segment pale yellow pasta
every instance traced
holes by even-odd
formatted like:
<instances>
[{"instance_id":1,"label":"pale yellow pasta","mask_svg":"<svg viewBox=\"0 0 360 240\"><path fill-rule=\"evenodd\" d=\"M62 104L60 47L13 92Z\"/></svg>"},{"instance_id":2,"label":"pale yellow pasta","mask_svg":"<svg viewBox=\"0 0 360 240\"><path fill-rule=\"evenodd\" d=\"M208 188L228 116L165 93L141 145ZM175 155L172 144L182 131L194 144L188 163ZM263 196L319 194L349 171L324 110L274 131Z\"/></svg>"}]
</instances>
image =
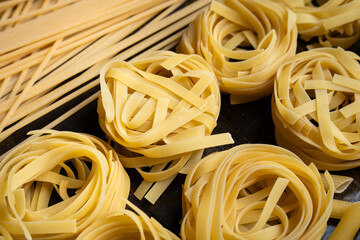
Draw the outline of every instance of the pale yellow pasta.
<instances>
[{"instance_id":1,"label":"pale yellow pasta","mask_svg":"<svg viewBox=\"0 0 360 240\"><path fill-rule=\"evenodd\" d=\"M168 51L156 51L140 59L127 62L119 60L111 62L104 66L100 75L101 92L98 103L99 123L104 132L114 141L137 155L121 153L120 159L125 167L136 168L147 182L162 181L174 176L180 171L197 150L215 146L234 143L229 133L210 135L216 125L220 109L220 94L218 84L215 76L208 64L199 55L190 55L178 54ZM142 167L150 167L155 166L150 172L142 170ZM169 167L164 170L167 163L171 163Z\"/></svg>"},{"instance_id":2,"label":"pale yellow pasta","mask_svg":"<svg viewBox=\"0 0 360 240\"><path fill-rule=\"evenodd\" d=\"M335 175L333 174L331 175L334 183L334 192L337 193L341 193L345 191L351 183L352 183L353 179L352 177L340 175ZM321 174L322 180L323 180L325 189L328 189L329 187L327 183L326 178L324 174Z\"/></svg>"},{"instance_id":3,"label":"pale yellow pasta","mask_svg":"<svg viewBox=\"0 0 360 240\"><path fill-rule=\"evenodd\" d=\"M147 215L134 205L129 202L126 203L135 211L127 210L121 210L112 212L105 215L101 218L96 220L93 224L86 228L77 238L77 240L83 240L92 239L90 240L122 239L126 240L130 239L139 240L180 240L177 236L165 228L157 221L153 218L148 217Z\"/></svg>"},{"instance_id":4,"label":"pale yellow pasta","mask_svg":"<svg viewBox=\"0 0 360 240\"><path fill-rule=\"evenodd\" d=\"M35 132L46 134L24 143L11 150L0 162L0 225L15 239L72 239L99 217L108 212L124 209L126 204L122 199L128 197L130 186L129 178L113 149L106 143L99 139L86 134L70 132L63 132L52 130L43 130Z\"/></svg>"},{"instance_id":5,"label":"pale yellow pasta","mask_svg":"<svg viewBox=\"0 0 360 240\"><path fill-rule=\"evenodd\" d=\"M345 51L341 48L320 48L299 53L280 68L276 76L272 106L272 113L275 126L276 139L278 144L292 151L308 164L312 162L321 170L341 170L353 168L360 166L360 113L359 109L360 97L360 65L358 61L359 57L354 53Z\"/></svg>"},{"instance_id":6,"label":"pale yellow pasta","mask_svg":"<svg viewBox=\"0 0 360 240\"><path fill-rule=\"evenodd\" d=\"M360 0L329 0L325 1L321 0L312 1L296 0L273 0L284 4L297 14L297 23L298 31L302 39L309 42L313 37L317 37L317 44L311 44L309 48L321 46L329 47L334 46L339 46L346 49L352 46L360 38Z\"/></svg>"},{"instance_id":7,"label":"pale yellow pasta","mask_svg":"<svg viewBox=\"0 0 360 240\"><path fill-rule=\"evenodd\" d=\"M74 99L78 96L99 84L97 76L102 66L112 58L128 59L143 54L145 50L169 49L169 45L176 45L186 26L195 19L199 11L211 1L209 0L196 1L179 8L186 0L148 0L144 1L132 0L37 0L17 1L0 1L0 42L5 44L0 44L0 141L4 140L18 130L55 109Z\"/></svg>"},{"instance_id":8,"label":"pale yellow pasta","mask_svg":"<svg viewBox=\"0 0 360 240\"><path fill-rule=\"evenodd\" d=\"M333 202L333 206L332 211L330 216L331 218L340 219L342 218L346 210L349 206L353 204L354 203L346 201L334 199Z\"/></svg>"},{"instance_id":9,"label":"pale yellow pasta","mask_svg":"<svg viewBox=\"0 0 360 240\"><path fill-rule=\"evenodd\" d=\"M4 227L0 225L0 240L11 240L13 239L9 233Z\"/></svg>"},{"instance_id":10,"label":"pale yellow pasta","mask_svg":"<svg viewBox=\"0 0 360 240\"><path fill-rule=\"evenodd\" d=\"M295 155L289 151L280 147L262 144L243 144L225 151L213 153L199 161L189 173L186 178L183 189L183 218L181 226L181 239L188 239L292 239L320 239L325 231L332 208L332 203L334 191L334 186L330 175L327 171L325 175L330 187L327 192L324 188L320 174L313 164L307 166Z\"/></svg>"},{"instance_id":11,"label":"pale yellow pasta","mask_svg":"<svg viewBox=\"0 0 360 240\"><path fill-rule=\"evenodd\" d=\"M223 92L231 94L231 101L233 104L253 101L271 94L273 89L273 78L279 66L289 58L295 54L297 42L296 16L293 12L280 5L267 0L227 0L225 1L217 0L212 2L211 5L206 11L199 15L195 21L191 24L183 36L177 50L180 52L191 54L195 53L201 55L212 67L217 77L220 87Z\"/></svg>"},{"instance_id":12,"label":"pale yellow pasta","mask_svg":"<svg viewBox=\"0 0 360 240\"><path fill-rule=\"evenodd\" d=\"M339 223L330 237L329 240L339 240L337 239L346 240L351 240L353 239L360 228L360 202L356 202L348 206L348 207L345 211Z\"/></svg>"}]
</instances>

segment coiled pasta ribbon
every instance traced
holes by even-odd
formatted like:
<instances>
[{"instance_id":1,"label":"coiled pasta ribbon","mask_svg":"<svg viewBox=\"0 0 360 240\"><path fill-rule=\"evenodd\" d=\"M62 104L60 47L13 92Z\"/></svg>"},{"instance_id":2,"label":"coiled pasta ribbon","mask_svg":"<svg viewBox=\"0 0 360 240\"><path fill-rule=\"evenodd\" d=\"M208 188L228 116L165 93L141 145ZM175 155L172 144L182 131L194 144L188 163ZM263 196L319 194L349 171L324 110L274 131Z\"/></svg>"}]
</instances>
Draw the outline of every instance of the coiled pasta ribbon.
<instances>
[{"instance_id":1,"label":"coiled pasta ribbon","mask_svg":"<svg viewBox=\"0 0 360 240\"><path fill-rule=\"evenodd\" d=\"M341 170L353 168L360 166L360 130L359 126L360 120L360 70L359 57L354 53L346 51L340 48L321 48L299 53L280 68L276 77L272 108L272 113L275 126L276 139L278 144L292 151L307 163L313 162L320 170Z\"/></svg>"},{"instance_id":2,"label":"coiled pasta ribbon","mask_svg":"<svg viewBox=\"0 0 360 240\"><path fill-rule=\"evenodd\" d=\"M335 0L319 1L321 0L314 1L292 0L273 0L286 4L290 9L296 13L297 17L297 25L299 33L304 40L309 41L312 37L317 37L319 46L331 47L332 46L339 46L345 49L350 47L360 38L360 0Z\"/></svg>"},{"instance_id":3,"label":"coiled pasta ribbon","mask_svg":"<svg viewBox=\"0 0 360 240\"><path fill-rule=\"evenodd\" d=\"M214 153L202 159L188 174L184 184L183 207L183 219L181 227L181 239L293 239L320 239L325 231L331 211L334 186L330 175L327 171L325 175L330 187L326 193L319 172L313 164L307 166L294 154L280 147L262 144L245 144L220 152Z\"/></svg>"},{"instance_id":4,"label":"coiled pasta ribbon","mask_svg":"<svg viewBox=\"0 0 360 240\"><path fill-rule=\"evenodd\" d=\"M88 226L97 218L107 212L124 209L126 204L122 199L128 197L130 185L129 178L116 155L110 146L103 141L89 135L70 132L62 132L51 130L36 131L36 133L46 133L11 150L0 163L0 232L3 228L15 239L74 239L84 228Z\"/></svg>"},{"instance_id":5,"label":"coiled pasta ribbon","mask_svg":"<svg viewBox=\"0 0 360 240\"><path fill-rule=\"evenodd\" d=\"M119 239L125 239L156 240L154 239L163 240L179 240L179 238L171 232L165 228L157 221L153 218L149 218L147 215L134 205L127 201L128 205L135 211L127 210L121 210L109 213L102 218L95 221L92 225L87 228L78 236L77 240L85 240L90 239L94 240Z\"/></svg>"},{"instance_id":6,"label":"coiled pasta ribbon","mask_svg":"<svg viewBox=\"0 0 360 240\"><path fill-rule=\"evenodd\" d=\"M216 78L208 64L199 55L188 55L178 54L168 51L158 51L141 59L128 62L116 61L108 63L102 70L100 75L101 93L98 104L99 120L100 125L104 132L114 141L125 147L130 152L137 153L138 157L129 156L120 157L124 167L136 168L145 180L151 182L164 180L178 173L192 156L195 151L203 148L232 143L232 139L229 133L210 135L217 123L217 119L220 109L220 93ZM144 171L140 168L157 165L151 172ZM171 162L170 167L163 171L164 167Z\"/></svg>"},{"instance_id":7,"label":"coiled pasta ribbon","mask_svg":"<svg viewBox=\"0 0 360 240\"><path fill-rule=\"evenodd\" d=\"M271 94L273 89L273 78L279 66L296 53L297 37L296 18L295 14L279 4L266 0L231 0L221 1L217 0L212 2L211 6L204 12L198 16L196 20L191 24L183 36L177 50L180 52L192 54L195 53L201 55L212 67L217 77L221 91L231 94L231 101L233 104L253 101Z\"/></svg>"}]
</instances>

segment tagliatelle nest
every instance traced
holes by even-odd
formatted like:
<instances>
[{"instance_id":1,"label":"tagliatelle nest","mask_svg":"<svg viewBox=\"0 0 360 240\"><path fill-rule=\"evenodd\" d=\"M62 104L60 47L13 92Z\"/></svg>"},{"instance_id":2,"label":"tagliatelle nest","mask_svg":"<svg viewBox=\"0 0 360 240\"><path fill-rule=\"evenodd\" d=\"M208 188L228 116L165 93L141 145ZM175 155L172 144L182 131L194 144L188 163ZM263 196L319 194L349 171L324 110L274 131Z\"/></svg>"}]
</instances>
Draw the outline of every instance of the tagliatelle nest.
<instances>
[{"instance_id":1,"label":"tagliatelle nest","mask_svg":"<svg viewBox=\"0 0 360 240\"><path fill-rule=\"evenodd\" d=\"M317 45L328 47L335 46L339 46L346 49L352 46L360 37L360 0L325 0L327 1L319 0L315 1L291 0L274 0L284 4L297 14L297 25L300 36L307 41L316 36L319 44L311 45L309 47L317 47Z\"/></svg>"},{"instance_id":2,"label":"tagliatelle nest","mask_svg":"<svg viewBox=\"0 0 360 240\"><path fill-rule=\"evenodd\" d=\"M101 94L98 102L99 122L102 129L112 140L126 148L130 152L138 154L137 157L124 155L121 160L125 167L136 168L145 180L151 182L164 180L175 176L185 165L189 160L200 157L195 152L200 151L204 148L233 143L230 134L210 135L217 123L217 119L220 109L220 92L216 78L209 65L199 55L190 55L178 54L168 51L157 51L139 60L133 60L129 62L119 61L111 62L103 68L100 76ZM150 172L142 170L142 167L153 167ZM163 170L169 162L169 167Z\"/></svg>"},{"instance_id":3,"label":"tagliatelle nest","mask_svg":"<svg viewBox=\"0 0 360 240\"><path fill-rule=\"evenodd\" d=\"M108 212L124 209L126 204L124 200L128 197L130 186L130 180L113 149L106 143L90 135L70 132L60 132L52 130L36 132L46 134L13 148L0 162L0 233L7 238L9 233L13 239L73 239L84 229L100 216Z\"/></svg>"},{"instance_id":4,"label":"tagliatelle nest","mask_svg":"<svg viewBox=\"0 0 360 240\"><path fill-rule=\"evenodd\" d=\"M211 65L217 77L220 87L223 92L231 94L231 103L237 103L250 102L271 94L273 89L273 78L279 66L296 53L297 37L296 17L294 13L281 5L267 0L228 0L226 1L213 1L208 9L197 17L197 18L189 27L183 36L177 50L182 53L199 54Z\"/></svg>"},{"instance_id":5,"label":"tagliatelle nest","mask_svg":"<svg viewBox=\"0 0 360 240\"><path fill-rule=\"evenodd\" d=\"M85 240L89 239L94 240L119 239L125 239L156 240L154 239L163 240L180 240L177 236L165 228L153 218L149 218L147 215L134 205L127 201L128 205L135 211L127 210L122 210L109 213L96 221L78 236L77 240Z\"/></svg>"},{"instance_id":6,"label":"tagliatelle nest","mask_svg":"<svg viewBox=\"0 0 360 240\"><path fill-rule=\"evenodd\" d=\"M291 150L307 163L313 162L321 170L341 170L353 168L360 166L360 71L359 56L352 52L348 52L340 48L319 48L297 54L279 69L275 82L272 110L275 127L276 139L278 144Z\"/></svg>"},{"instance_id":7,"label":"tagliatelle nest","mask_svg":"<svg viewBox=\"0 0 360 240\"><path fill-rule=\"evenodd\" d=\"M186 178L183 189L183 219L181 227L181 236L183 240L190 239L283 239L320 239L325 231L332 208L334 189L333 181L326 171L325 176L330 185L329 192L325 191L319 172L314 165L305 165L296 155L285 149L276 146L260 144L245 144L220 152L213 153L200 161L189 173Z\"/></svg>"}]
</instances>

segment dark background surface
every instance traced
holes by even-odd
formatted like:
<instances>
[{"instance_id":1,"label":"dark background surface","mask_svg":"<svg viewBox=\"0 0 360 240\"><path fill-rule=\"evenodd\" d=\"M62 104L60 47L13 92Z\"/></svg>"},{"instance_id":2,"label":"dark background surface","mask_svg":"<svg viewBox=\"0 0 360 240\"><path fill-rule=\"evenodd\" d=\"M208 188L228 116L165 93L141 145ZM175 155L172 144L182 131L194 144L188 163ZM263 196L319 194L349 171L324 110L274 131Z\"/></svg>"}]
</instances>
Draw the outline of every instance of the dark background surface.
<instances>
[{"instance_id":1,"label":"dark background surface","mask_svg":"<svg viewBox=\"0 0 360 240\"><path fill-rule=\"evenodd\" d=\"M217 133L230 132L236 144L213 148L205 150L205 155L213 152L227 149L239 144L250 143L259 143L276 144L274 136L274 126L271 118L270 97L265 98L254 102L238 105L230 105L228 95L222 93L222 102L220 115L218 121L218 125L213 133ZM131 191L129 200L137 205L147 214L155 218L164 226L176 234L180 233L180 223L182 215L181 208L181 199L182 195L181 186L185 179L185 175L178 175L169 187L154 205L144 199L140 201L132 195L142 180L140 176L134 169L127 169L131 179ZM54 129L88 133L99 137L103 139L107 139L98 124L96 108L98 102L94 101L60 124ZM57 109L13 134L8 138L0 143L0 154L4 153L26 138L26 133L31 130L41 128L50 122L54 120L98 90L98 86L87 93L80 96L71 102ZM354 178L353 182L350 186L344 193L335 195L335 198L350 201L360 201L360 177L359 168L338 172L335 174L350 176ZM328 227L323 239L328 239L339 220L330 219L328 223ZM351 49L358 54L360 53L360 44L358 43ZM358 231L356 239L360 240L360 234Z\"/></svg>"}]
</instances>

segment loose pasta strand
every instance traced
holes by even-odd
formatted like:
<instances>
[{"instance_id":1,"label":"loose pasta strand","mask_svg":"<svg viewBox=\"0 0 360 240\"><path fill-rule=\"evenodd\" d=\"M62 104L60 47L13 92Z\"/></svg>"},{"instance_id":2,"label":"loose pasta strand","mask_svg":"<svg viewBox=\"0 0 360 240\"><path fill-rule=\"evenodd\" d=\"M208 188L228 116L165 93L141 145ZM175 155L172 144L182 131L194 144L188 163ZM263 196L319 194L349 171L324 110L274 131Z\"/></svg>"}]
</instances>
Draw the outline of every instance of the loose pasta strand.
<instances>
[{"instance_id":1,"label":"loose pasta strand","mask_svg":"<svg viewBox=\"0 0 360 240\"><path fill-rule=\"evenodd\" d=\"M39 116L37 113L42 107L52 103L56 98L54 93L53 95L51 90L67 78L76 73L99 63L95 68L99 69L100 64L112 57L118 52L133 44L157 31L157 29L166 28L169 23L177 21L183 16L196 10L204 4L205 3L195 3L192 9L188 7L166 17L164 13L158 20L153 22L143 29L147 29L146 33L138 34L124 41L122 40L118 43L114 43L115 45L102 55L102 51L99 49L103 49L107 46L102 44L102 47L97 49L98 53L94 55L95 51L87 51L88 55L82 53L78 59L72 60L75 64L68 63L68 65L60 66L62 62L73 56L82 48L88 44L87 42L84 42L85 45L79 45L81 48L69 49L69 55L64 54L57 62L51 60L52 66L51 68L47 68L42 72L48 72L59 66L61 67L48 76L44 77L32 87L33 91L29 91L30 94L26 94L24 98L23 106L27 111L20 110L22 105L21 103L17 112L15 107L12 108L13 114L8 115L7 120L3 122L4 127L19 120L24 117L26 117L25 112L34 120L37 119L30 115ZM3 85L5 100L0 107L3 114L9 111L9 106L13 106L15 100L14 96L17 96L17 92L23 91L24 84L19 80L16 92L12 92L9 99L5 89L10 89L5 85ZM76 88L85 82L96 76L97 72L92 69L91 73L78 82L73 80L73 84L67 84L67 87L60 86L58 90L55 88L55 92L61 93L63 91L63 93ZM168 2L159 5L140 14L135 16L132 21L141 19L145 21L146 17L150 14L155 14L168 6L172 5L172 2ZM193 19L191 17L187 20L183 21L172 29L170 28L163 32L150 38L148 43L143 46L155 43L161 34L171 34L187 24L187 23ZM131 57L142 50L141 45L137 45L136 52L129 53L122 55L125 57ZM0 133L2 139L4 139L12 133L20 128L20 123L19 128L13 127L11 131L7 131L6 135L2 133ZM27 78L32 70L31 71L23 68L19 69L25 73L21 74ZM40 97L42 97L42 100L38 99L41 104L35 104L35 99ZM124 24L132 20L122 20L119 25ZM129 34L136 28L135 24L133 29L129 29L127 34ZM86 63L81 66L77 63L79 61ZM57 49L62 49L64 45L61 44ZM169 41L174 41L176 37L174 38L170 38ZM34 53L38 57L42 57L38 53ZM132 7L140 11L141 8ZM155 25L157 21L160 21L159 25ZM112 31L118 30L117 28L113 28ZM6 78L8 82L12 78ZM12 115L17 117L12 118L10 116ZM44 49L39 52L44 53ZM28 69L32 69L30 64ZM29 109L34 109L30 113ZM64 39L62 43L68 40ZM60 52L55 51L57 55ZM62 73L57 75L56 72ZM26 71L30 71L27 75ZM14 73L14 77L18 74ZM140 24L141 20L137 22ZM72 54L71 51L75 51ZM92 58L88 58L92 55ZM51 83L49 80L51 77ZM81 78L75 78L78 80ZM65 90L61 90L62 87ZM152 2L151 4L156 4ZM27 79L24 83L28 81Z\"/></svg>"}]
</instances>

